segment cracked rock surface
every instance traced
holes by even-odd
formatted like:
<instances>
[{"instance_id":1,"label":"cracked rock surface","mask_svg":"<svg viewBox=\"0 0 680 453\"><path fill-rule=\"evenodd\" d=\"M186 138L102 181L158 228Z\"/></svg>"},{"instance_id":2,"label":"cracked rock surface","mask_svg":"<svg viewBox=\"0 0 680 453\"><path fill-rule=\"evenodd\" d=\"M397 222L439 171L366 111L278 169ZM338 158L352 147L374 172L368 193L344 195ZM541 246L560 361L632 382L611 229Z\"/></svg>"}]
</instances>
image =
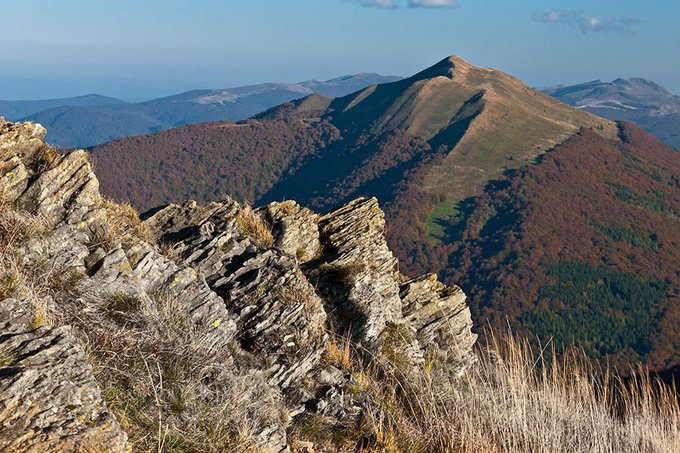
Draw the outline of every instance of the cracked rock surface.
<instances>
[{"instance_id":1,"label":"cracked rock surface","mask_svg":"<svg viewBox=\"0 0 680 453\"><path fill-rule=\"evenodd\" d=\"M68 326L35 328L35 307L24 293L16 297L6 297L0 301L0 438L0 451L15 452L40 452L75 451L80 448L105 446L111 453L128 451L127 435L107 408L82 347L73 336ZM66 156L60 156L41 140L47 131L39 125L6 123L0 118L0 186L4 201L17 207L16 218L8 221L10 226L22 223L22 210L38 221L35 228L49 231L49 236L30 241L25 254L41 257L46 265L84 269L83 259L88 253L85 243L105 225L105 214L96 206L100 200L97 180L83 151L78 151ZM10 229L5 240L13 240Z\"/></svg>"},{"instance_id":2,"label":"cracked rock surface","mask_svg":"<svg viewBox=\"0 0 680 453\"><path fill-rule=\"evenodd\" d=\"M103 403L98 385L85 358L83 349L77 344L68 327L43 327L20 333L0 335L0 350L5 356L5 363L0 372L0 393L2 397L0 407L0 451L63 452L104 445L111 451L127 451L127 437L112 414Z\"/></svg>"}]
</instances>

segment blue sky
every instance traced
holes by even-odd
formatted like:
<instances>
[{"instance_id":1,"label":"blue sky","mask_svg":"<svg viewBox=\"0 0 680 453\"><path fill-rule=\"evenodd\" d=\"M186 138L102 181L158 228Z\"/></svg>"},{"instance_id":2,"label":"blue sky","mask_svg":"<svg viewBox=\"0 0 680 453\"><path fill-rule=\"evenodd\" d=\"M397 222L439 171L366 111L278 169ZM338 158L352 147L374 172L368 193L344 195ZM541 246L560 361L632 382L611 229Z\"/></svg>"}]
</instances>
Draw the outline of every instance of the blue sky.
<instances>
[{"instance_id":1,"label":"blue sky","mask_svg":"<svg viewBox=\"0 0 680 453\"><path fill-rule=\"evenodd\" d=\"M498 68L534 86L638 76L651 79L680 94L680 0L515 0L163 0L104 0L0 0L0 99L31 99L75 95L93 92L131 99L156 97L195 88L220 88L271 81L298 81L314 78L322 80L345 74L367 72L408 76L449 55L458 55L477 65Z\"/></svg>"}]
</instances>

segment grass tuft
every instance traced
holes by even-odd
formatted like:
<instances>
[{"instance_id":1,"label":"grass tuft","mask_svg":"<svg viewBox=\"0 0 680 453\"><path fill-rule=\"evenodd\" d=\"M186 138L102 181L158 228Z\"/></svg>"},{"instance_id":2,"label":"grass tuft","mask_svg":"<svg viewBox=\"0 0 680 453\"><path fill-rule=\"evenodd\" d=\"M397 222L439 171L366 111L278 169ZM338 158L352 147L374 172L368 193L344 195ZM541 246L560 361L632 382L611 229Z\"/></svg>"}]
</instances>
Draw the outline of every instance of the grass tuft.
<instances>
[{"instance_id":1,"label":"grass tuft","mask_svg":"<svg viewBox=\"0 0 680 453\"><path fill-rule=\"evenodd\" d=\"M324 358L325 363L347 371L353 371L355 359L353 357L351 341L349 337L342 338L331 335L326 347Z\"/></svg>"},{"instance_id":2,"label":"grass tuft","mask_svg":"<svg viewBox=\"0 0 680 453\"><path fill-rule=\"evenodd\" d=\"M236 222L241 229L253 242L257 247L266 248L273 246L274 242L270 225L260 216L254 212L250 206L244 206L239 212L236 218Z\"/></svg>"},{"instance_id":3,"label":"grass tuft","mask_svg":"<svg viewBox=\"0 0 680 453\"><path fill-rule=\"evenodd\" d=\"M16 354L13 350L4 347L0 349L0 369L9 367L13 366L16 362L18 358Z\"/></svg>"},{"instance_id":4,"label":"grass tuft","mask_svg":"<svg viewBox=\"0 0 680 453\"><path fill-rule=\"evenodd\" d=\"M154 243L153 233L148 228L140 219L136 210L128 203L118 203L102 197L101 206L106 212L107 220L110 226L110 230L105 234L110 235L110 242L121 242L126 249L141 241L150 243Z\"/></svg>"}]
</instances>

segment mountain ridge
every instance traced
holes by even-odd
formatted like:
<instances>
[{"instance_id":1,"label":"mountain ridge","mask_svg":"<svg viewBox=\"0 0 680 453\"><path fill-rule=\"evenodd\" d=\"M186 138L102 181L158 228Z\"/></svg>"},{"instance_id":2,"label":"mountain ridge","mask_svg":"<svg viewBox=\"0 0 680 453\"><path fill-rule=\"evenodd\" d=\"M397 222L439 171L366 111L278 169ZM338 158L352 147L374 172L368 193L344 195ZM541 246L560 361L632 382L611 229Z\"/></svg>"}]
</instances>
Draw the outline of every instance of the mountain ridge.
<instances>
[{"instance_id":1,"label":"mountain ridge","mask_svg":"<svg viewBox=\"0 0 680 453\"><path fill-rule=\"evenodd\" d=\"M0 110L8 120L18 120L48 109L66 106L77 106L84 107L101 106L117 104L125 104L125 101L112 97L95 94L87 94L85 95L65 98L34 100L18 100L12 101L0 100Z\"/></svg>"},{"instance_id":2,"label":"mountain ridge","mask_svg":"<svg viewBox=\"0 0 680 453\"><path fill-rule=\"evenodd\" d=\"M125 136L140 135L186 124L208 121L244 119L275 105L319 91L334 96L346 94L372 84L399 79L395 76L385 76L374 73L341 76L322 82L311 80L295 83L268 83L224 89L200 89L136 103L128 103L112 98L94 95L99 101L84 97L38 101L0 101L0 106L8 120L34 121L45 125L48 130L47 141L62 147L81 147L90 146ZM49 108L32 111L42 105Z\"/></svg>"},{"instance_id":3,"label":"mountain ridge","mask_svg":"<svg viewBox=\"0 0 680 453\"><path fill-rule=\"evenodd\" d=\"M453 55L410 77L395 82L368 87L356 93L331 100L316 98L314 110L299 102L278 107L286 115L328 109L321 116L328 117L330 122L352 140L358 135L378 136L396 130L428 142L433 150L444 145L446 156L437 170L431 171L424 185L426 191L436 186L441 193L444 179L450 187L443 190L444 194L462 199L477 193L490 178L501 176L503 171L479 178L458 176L465 172L472 176L480 164L488 170L492 160L494 168L511 168L530 160L576 132L581 125L601 128L602 132L611 137L616 136L616 128L612 123L587 114L583 115L545 95L535 92L521 82L497 70L476 67ZM255 117L256 119L280 117L276 108ZM522 125L524 118L532 118L532 131ZM523 137L515 131L524 127ZM511 140L504 140L504 135L513 136ZM485 131L477 135L476 130Z\"/></svg>"}]
</instances>

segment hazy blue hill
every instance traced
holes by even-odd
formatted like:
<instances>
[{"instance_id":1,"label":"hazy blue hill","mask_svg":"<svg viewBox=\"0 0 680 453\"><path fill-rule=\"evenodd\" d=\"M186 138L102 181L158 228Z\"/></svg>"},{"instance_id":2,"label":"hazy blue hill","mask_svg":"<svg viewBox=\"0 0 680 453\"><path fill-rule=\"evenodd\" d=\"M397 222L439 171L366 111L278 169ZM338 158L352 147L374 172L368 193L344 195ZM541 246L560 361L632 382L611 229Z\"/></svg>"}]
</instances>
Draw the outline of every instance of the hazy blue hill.
<instances>
[{"instance_id":1,"label":"hazy blue hill","mask_svg":"<svg viewBox=\"0 0 680 453\"><path fill-rule=\"evenodd\" d=\"M648 131L667 144L680 150L680 97L655 82L641 78L620 78L610 82L604 82L597 80L575 85L564 85L540 89L545 93L550 95L568 104L610 120L623 120L631 122Z\"/></svg>"},{"instance_id":2,"label":"hazy blue hill","mask_svg":"<svg viewBox=\"0 0 680 453\"><path fill-rule=\"evenodd\" d=\"M56 108L45 110L30 116L26 120L39 123L47 127L46 141L54 145L64 147L84 147L119 138L121 133L127 136L145 134L162 128L161 123L144 112L124 108L88 107L60 106Z\"/></svg>"},{"instance_id":3,"label":"hazy blue hill","mask_svg":"<svg viewBox=\"0 0 680 453\"><path fill-rule=\"evenodd\" d=\"M126 104L125 101L116 98L93 94L90 94L81 96L66 98L25 101L24 100L12 101L0 100L0 116L4 116L9 121L15 121L44 110L67 106L86 107L97 107L101 106Z\"/></svg>"}]
</instances>

